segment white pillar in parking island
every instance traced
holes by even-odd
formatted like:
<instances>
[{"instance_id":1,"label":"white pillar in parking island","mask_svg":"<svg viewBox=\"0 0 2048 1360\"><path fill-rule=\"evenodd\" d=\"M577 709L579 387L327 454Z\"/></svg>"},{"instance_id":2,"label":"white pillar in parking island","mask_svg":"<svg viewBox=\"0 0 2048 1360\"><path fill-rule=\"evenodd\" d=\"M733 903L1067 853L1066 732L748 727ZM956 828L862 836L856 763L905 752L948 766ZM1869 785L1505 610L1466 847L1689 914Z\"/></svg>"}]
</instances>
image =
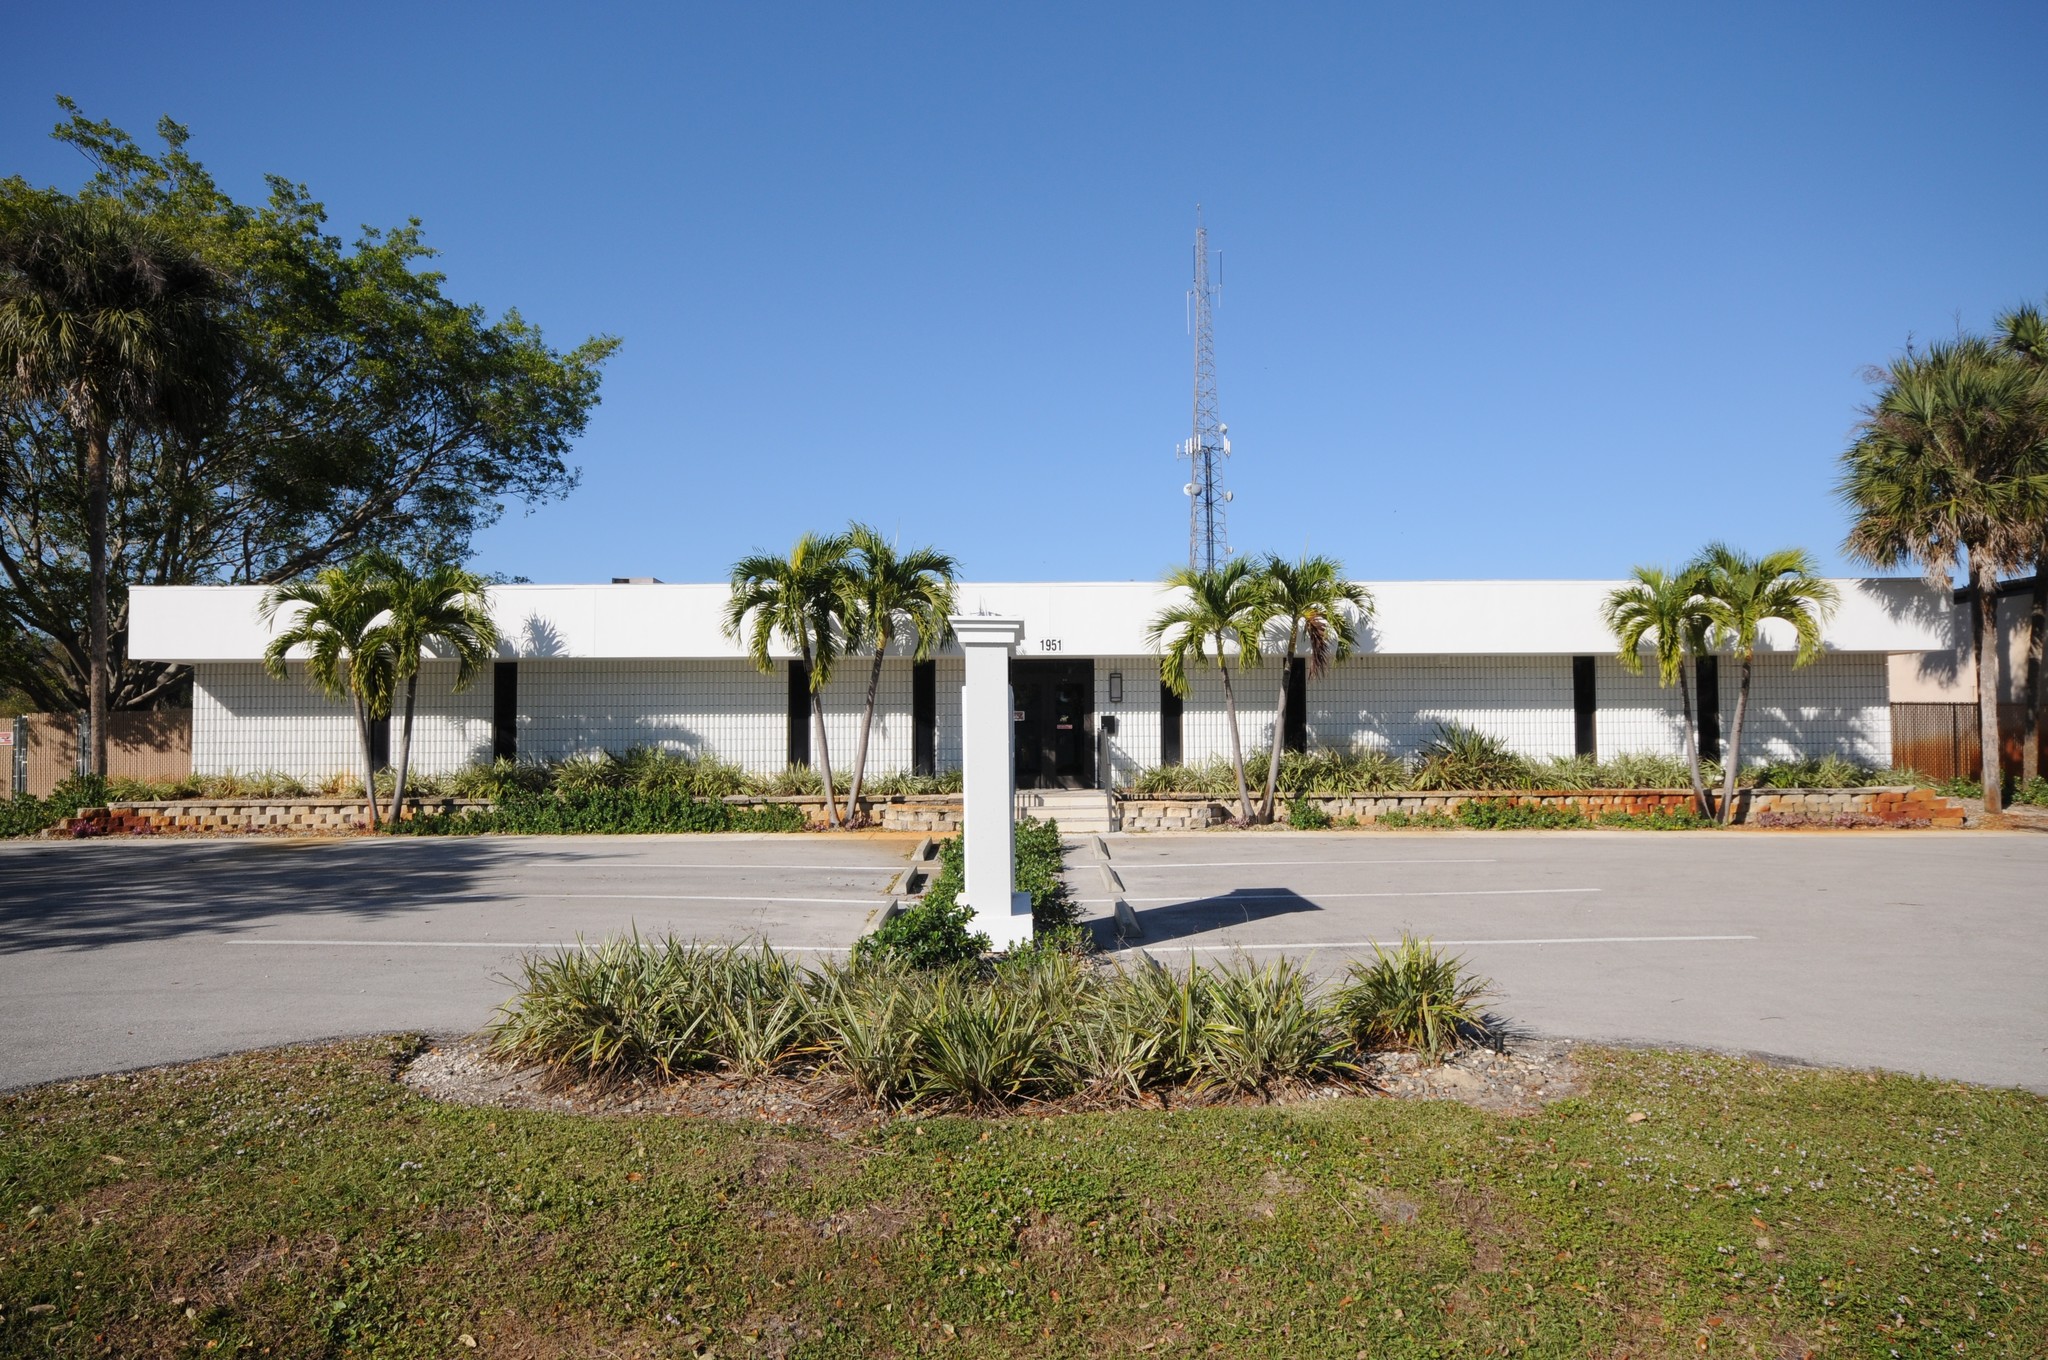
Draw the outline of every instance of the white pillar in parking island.
<instances>
[{"instance_id":1,"label":"white pillar in parking island","mask_svg":"<svg viewBox=\"0 0 2048 1360\"><path fill-rule=\"evenodd\" d=\"M1029 894L1014 891L1014 758L1013 703L1008 679L1011 650L1022 638L1021 620L983 616L956 616L949 620L966 656L961 708L964 832L966 839L965 882L959 900L974 909L974 929L986 935L998 951L1030 940L1032 923Z\"/></svg>"}]
</instances>

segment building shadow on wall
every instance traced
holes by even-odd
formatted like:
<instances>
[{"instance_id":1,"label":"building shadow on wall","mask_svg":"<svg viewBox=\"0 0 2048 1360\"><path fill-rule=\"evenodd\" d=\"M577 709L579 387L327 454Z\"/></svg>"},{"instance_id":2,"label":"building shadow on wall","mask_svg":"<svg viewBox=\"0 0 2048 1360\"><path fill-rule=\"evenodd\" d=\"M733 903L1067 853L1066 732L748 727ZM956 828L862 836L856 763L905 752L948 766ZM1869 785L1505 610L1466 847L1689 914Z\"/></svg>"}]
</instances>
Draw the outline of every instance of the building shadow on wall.
<instances>
[{"instance_id":1,"label":"building shadow on wall","mask_svg":"<svg viewBox=\"0 0 2048 1360\"><path fill-rule=\"evenodd\" d=\"M1323 910L1318 904L1296 892L1282 888L1239 888L1226 893L1148 907L1134 912L1143 936L1131 946L1139 948L1232 928L1248 926L1280 916ZM1113 920L1091 922L1099 947L1106 949L1120 948Z\"/></svg>"}]
</instances>

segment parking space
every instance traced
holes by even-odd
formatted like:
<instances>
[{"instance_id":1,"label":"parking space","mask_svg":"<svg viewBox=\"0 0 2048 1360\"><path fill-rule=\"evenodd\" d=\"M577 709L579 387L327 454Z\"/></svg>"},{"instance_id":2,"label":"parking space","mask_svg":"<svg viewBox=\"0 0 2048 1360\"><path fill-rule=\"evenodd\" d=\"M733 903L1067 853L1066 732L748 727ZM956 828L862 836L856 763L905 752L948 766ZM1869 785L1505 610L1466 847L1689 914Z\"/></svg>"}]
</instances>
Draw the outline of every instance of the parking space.
<instances>
[{"instance_id":1,"label":"parking space","mask_svg":"<svg viewBox=\"0 0 2048 1360\"><path fill-rule=\"evenodd\" d=\"M718 836L188 841L21 844L0 851L0 1087L304 1039L391 1029L464 1031L484 1023L508 990L503 978L526 951L628 931L714 940L762 939L799 951L843 949L868 928L907 861L908 838Z\"/></svg>"},{"instance_id":2,"label":"parking space","mask_svg":"<svg viewBox=\"0 0 2048 1360\"><path fill-rule=\"evenodd\" d=\"M1108 837L1115 891L1086 845L1073 856L1068 880L1112 948L1108 919L1115 896L1129 902L1145 933L1136 946L1163 962L1287 953L1329 977L1409 931L1454 948L1497 984L1496 1011L1529 1031L1618 1042L1687 1044L2048 1089L2048 836L2025 833L1691 834L1571 832Z\"/></svg>"}]
</instances>

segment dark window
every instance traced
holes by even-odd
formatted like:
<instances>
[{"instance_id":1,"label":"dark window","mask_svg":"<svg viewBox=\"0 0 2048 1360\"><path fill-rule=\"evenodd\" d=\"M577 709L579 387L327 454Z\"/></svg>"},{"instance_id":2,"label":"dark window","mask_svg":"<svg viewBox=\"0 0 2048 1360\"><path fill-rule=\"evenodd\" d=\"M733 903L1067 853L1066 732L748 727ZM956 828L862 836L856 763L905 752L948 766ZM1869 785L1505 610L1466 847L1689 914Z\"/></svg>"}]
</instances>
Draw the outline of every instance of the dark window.
<instances>
[{"instance_id":1,"label":"dark window","mask_svg":"<svg viewBox=\"0 0 2048 1360\"><path fill-rule=\"evenodd\" d=\"M808 665L799 660L789 662L787 698L787 763L791 766L809 766L811 762L811 700Z\"/></svg>"},{"instance_id":2,"label":"dark window","mask_svg":"<svg viewBox=\"0 0 2048 1360\"><path fill-rule=\"evenodd\" d=\"M1697 657L1697 698L1700 756L1703 761L1718 761L1721 757L1721 740L1718 672L1718 658L1713 656Z\"/></svg>"},{"instance_id":3,"label":"dark window","mask_svg":"<svg viewBox=\"0 0 2048 1360\"><path fill-rule=\"evenodd\" d=\"M1572 658L1575 752L1580 757L1597 758L1595 669L1593 656L1578 656Z\"/></svg>"},{"instance_id":4,"label":"dark window","mask_svg":"<svg viewBox=\"0 0 2048 1360\"><path fill-rule=\"evenodd\" d=\"M937 730L935 662L914 662L912 674L912 707L913 711L912 762L914 774L928 776L936 773L936 746Z\"/></svg>"},{"instance_id":5,"label":"dark window","mask_svg":"<svg viewBox=\"0 0 2048 1360\"><path fill-rule=\"evenodd\" d=\"M517 662L497 662L493 667L493 758L499 760L513 760L517 758L518 666Z\"/></svg>"},{"instance_id":6,"label":"dark window","mask_svg":"<svg viewBox=\"0 0 2048 1360\"><path fill-rule=\"evenodd\" d=\"M1183 713L1183 700L1162 682L1160 694L1160 709L1161 731L1160 739L1161 763L1165 765L1180 765L1183 759L1182 721Z\"/></svg>"},{"instance_id":7,"label":"dark window","mask_svg":"<svg viewBox=\"0 0 2048 1360\"><path fill-rule=\"evenodd\" d=\"M1306 752L1308 734L1306 700L1307 694L1306 662L1304 658L1291 659L1287 680L1287 693L1283 740L1285 751Z\"/></svg>"},{"instance_id":8,"label":"dark window","mask_svg":"<svg viewBox=\"0 0 2048 1360\"><path fill-rule=\"evenodd\" d=\"M382 769L391 765L391 720L389 716L372 719L370 725L370 757L373 768Z\"/></svg>"}]
</instances>

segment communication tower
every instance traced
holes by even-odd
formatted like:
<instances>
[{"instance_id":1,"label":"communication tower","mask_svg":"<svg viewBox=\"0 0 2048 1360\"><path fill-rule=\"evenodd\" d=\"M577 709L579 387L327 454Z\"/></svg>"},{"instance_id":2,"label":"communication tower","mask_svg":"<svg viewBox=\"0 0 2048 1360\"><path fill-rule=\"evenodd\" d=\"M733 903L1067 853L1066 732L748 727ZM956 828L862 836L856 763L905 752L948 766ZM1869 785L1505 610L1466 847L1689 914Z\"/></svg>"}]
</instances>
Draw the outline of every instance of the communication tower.
<instances>
[{"instance_id":1,"label":"communication tower","mask_svg":"<svg viewBox=\"0 0 2048 1360\"><path fill-rule=\"evenodd\" d=\"M1221 259L1218 253L1216 282L1211 281L1206 231L1198 207L1198 227L1193 250L1193 281L1188 296L1194 360L1192 430L1190 440L1176 447L1179 456L1190 460L1192 475L1184 487L1190 506L1189 567L1193 570L1213 570L1230 555L1226 522L1226 507L1233 497L1221 484L1221 461L1232 452L1225 424L1220 422L1214 348L1213 310L1220 295Z\"/></svg>"}]
</instances>

